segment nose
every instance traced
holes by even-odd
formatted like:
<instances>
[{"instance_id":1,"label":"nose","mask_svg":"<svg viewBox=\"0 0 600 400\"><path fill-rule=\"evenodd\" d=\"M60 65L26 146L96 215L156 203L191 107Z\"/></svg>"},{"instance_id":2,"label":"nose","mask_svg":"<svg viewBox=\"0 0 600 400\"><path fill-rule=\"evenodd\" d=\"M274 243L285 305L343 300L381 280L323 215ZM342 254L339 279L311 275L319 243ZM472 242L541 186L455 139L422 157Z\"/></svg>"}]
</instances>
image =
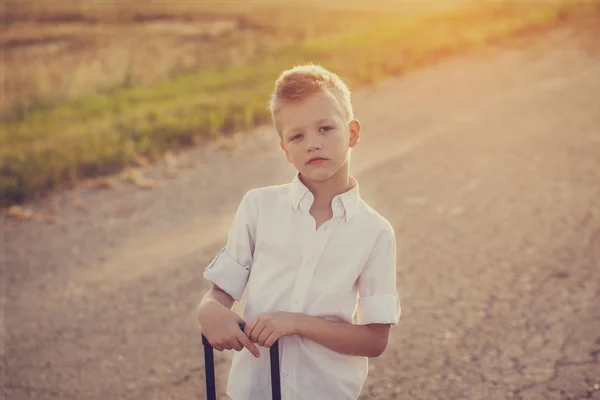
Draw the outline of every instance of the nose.
<instances>
[{"instance_id":1,"label":"nose","mask_svg":"<svg viewBox=\"0 0 600 400\"><path fill-rule=\"evenodd\" d=\"M308 140L307 141L307 149L310 153L317 150L321 150L322 146L320 139L317 137L313 136L308 138L310 139Z\"/></svg>"}]
</instances>

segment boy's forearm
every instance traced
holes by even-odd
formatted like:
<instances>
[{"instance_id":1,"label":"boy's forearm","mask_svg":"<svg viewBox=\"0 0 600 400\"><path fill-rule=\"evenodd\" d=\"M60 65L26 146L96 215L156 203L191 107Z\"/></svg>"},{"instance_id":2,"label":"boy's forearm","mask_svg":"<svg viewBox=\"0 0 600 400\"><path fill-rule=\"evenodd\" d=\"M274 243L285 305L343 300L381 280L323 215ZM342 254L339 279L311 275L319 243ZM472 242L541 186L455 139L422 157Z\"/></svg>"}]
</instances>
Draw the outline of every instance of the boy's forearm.
<instances>
[{"instance_id":1,"label":"boy's forearm","mask_svg":"<svg viewBox=\"0 0 600 400\"><path fill-rule=\"evenodd\" d=\"M390 327L387 325L357 325L343 322L331 321L322 318L301 314L297 314L297 334L312 340L328 348L343 354L370 357L378 357L384 350L387 345L389 331Z\"/></svg>"},{"instance_id":2,"label":"boy's forearm","mask_svg":"<svg viewBox=\"0 0 600 400\"><path fill-rule=\"evenodd\" d=\"M235 301L230 295L221 289L214 285L207 293L206 293L201 302L201 304L206 301L215 301L220 303L229 309L231 309Z\"/></svg>"}]
</instances>

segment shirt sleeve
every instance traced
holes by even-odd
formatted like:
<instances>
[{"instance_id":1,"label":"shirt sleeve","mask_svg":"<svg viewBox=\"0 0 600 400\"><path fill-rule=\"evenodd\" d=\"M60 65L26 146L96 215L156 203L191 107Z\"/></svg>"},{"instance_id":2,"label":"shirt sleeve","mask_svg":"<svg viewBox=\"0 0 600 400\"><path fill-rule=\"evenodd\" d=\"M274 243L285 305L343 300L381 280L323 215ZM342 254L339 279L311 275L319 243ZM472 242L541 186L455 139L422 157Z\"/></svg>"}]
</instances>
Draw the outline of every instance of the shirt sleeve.
<instances>
[{"instance_id":1,"label":"shirt sleeve","mask_svg":"<svg viewBox=\"0 0 600 400\"><path fill-rule=\"evenodd\" d=\"M253 255L255 242L256 220L257 212L249 192L243 198L239 205L229 232L227 241L225 246L216 256L205 269L203 277L217 286L227 293L234 299L238 301L241 299L248 280L253 260Z\"/></svg>"},{"instance_id":2,"label":"shirt sleeve","mask_svg":"<svg viewBox=\"0 0 600 400\"><path fill-rule=\"evenodd\" d=\"M359 325L374 324L397 324L400 316L400 303L396 285L396 243L395 234L391 226L386 230L380 233L375 243L370 256L359 278L358 287L357 321Z\"/></svg>"}]
</instances>

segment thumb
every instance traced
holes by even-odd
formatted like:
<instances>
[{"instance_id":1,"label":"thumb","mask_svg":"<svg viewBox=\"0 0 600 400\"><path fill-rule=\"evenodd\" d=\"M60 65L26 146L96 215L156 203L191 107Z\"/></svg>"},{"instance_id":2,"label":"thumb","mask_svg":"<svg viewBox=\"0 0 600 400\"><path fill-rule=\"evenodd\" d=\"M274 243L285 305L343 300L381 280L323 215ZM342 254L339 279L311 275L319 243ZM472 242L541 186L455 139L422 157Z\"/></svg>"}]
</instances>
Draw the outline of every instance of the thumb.
<instances>
[{"instance_id":1,"label":"thumb","mask_svg":"<svg viewBox=\"0 0 600 400\"><path fill-rule=\"evenodd\" d=\"M244 319L242 317L238 316L237 321L238 327L243 331L245 327L246 323Z\"/></svg>"}]
</instances>

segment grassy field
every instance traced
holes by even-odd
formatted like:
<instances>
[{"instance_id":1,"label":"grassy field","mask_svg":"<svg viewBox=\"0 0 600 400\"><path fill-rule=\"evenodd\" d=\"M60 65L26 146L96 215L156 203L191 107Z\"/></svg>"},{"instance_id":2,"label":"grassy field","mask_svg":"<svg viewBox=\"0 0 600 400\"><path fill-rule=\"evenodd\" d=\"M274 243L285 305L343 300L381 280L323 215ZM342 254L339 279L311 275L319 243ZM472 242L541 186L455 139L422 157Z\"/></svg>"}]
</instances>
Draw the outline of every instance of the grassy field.
<instances>
[{"instance_id":1,"label":"grassy field","mask_svg":"<svg viewBox=\"0 0 600 400\"><path fill-rule=\"evenodd\" d=\"M8 1L0 42L5 52L3 75L7 90L1 107L0 140L0 205L4 206L30 199L79 179L113 173L131 164L141 156L156 160L169 149L192 145L221 135L242 131L269 121L267 103L273 82L280 71L298 63L316 62L336 71L354 88L364 84L373 84L389 76L397 76L451 54L480 48L506 37L544 29L578 12L598 11L597 1L553 0L535 2L489 1L474 7L468 1L410 2L373 1L366 6L345 7L340 0L331 1L326 8L313 1L289 1L284 3L268 0L241 2L161 2L116 4L79 1L21 1Z\"/></svg>"}]
</instances>

